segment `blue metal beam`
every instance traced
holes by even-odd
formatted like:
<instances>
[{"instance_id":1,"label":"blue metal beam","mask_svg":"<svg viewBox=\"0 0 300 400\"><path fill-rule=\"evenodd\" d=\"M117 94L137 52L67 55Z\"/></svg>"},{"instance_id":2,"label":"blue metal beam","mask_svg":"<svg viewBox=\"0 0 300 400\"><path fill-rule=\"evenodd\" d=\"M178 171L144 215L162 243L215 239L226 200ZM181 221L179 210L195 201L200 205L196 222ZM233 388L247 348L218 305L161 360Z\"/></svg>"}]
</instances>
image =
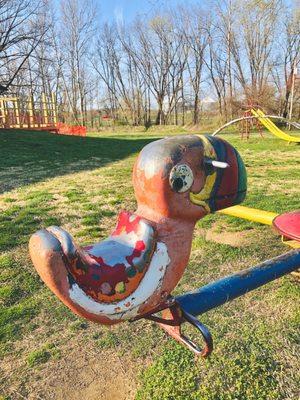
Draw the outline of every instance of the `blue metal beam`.
<instances>
[{"instance_id":1,"label":"blue metal beam","mask_svg":"<svg viewBox=\"0 0 300 400\"><path fill-rule=\"evenodd\" d=\"M297 269L300 268L300 250L294 250L285 254L262 263L254 267L247 269L226 277L202 287L192 292L176 297L176 300L185 311L195 316L217 307L265 284Z\"/></svg>"}]
</instances>

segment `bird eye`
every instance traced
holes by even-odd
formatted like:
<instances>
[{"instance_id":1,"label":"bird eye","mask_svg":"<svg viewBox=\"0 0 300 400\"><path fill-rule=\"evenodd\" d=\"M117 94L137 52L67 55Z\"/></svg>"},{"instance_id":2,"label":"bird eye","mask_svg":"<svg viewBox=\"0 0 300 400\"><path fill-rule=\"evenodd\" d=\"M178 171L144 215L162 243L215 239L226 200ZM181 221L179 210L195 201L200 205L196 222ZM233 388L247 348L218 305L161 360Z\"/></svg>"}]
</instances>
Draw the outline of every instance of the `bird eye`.
<instances>
[{"instance_id":1,"label":"bird eye","mask_svg":"<svg viewBox=\"0 0 300 400\"><path fill-rule=\"evenodd\" d=\"M192 185L194 180L193 173L191 169L188 165L184 164L180 164L173 167L170 173L169 180L170 185L172 189L176 192L182 193L187 191L187 190L191 188Z\"/></svg>"}]
</instances>

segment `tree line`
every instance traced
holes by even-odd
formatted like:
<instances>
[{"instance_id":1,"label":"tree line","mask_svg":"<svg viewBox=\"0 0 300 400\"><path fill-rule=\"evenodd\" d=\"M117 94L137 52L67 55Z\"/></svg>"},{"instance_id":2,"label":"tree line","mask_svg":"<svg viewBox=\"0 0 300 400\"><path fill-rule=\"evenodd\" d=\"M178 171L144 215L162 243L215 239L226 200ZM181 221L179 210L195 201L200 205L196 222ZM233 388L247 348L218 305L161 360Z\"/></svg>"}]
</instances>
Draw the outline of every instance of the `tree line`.
<instances>
[{"instance_id":1,"label":"tree line","mask_svg":"<svg viewBox=\"0 0 300 400\"><path fill-rule=\"evenodd\" d=\"M275 114L300 119L300 108L299 61L300 43L300 10L284 0L213 0L204 3L200 2L152 11L150 15L138 15L130 24L119 21L102 21L101 12L92 0L59 0L60 8L56 9L57 3L49 0L0 0L0 92L5 93L14 93L26 101L29 92L36 100L41 93L54 93L60 113L69 121L96 127L104 119L136 125L201 123L201 119L210 111L225 122L240 113L242 108L258 105Z\"/></svg>"}]
</instances>

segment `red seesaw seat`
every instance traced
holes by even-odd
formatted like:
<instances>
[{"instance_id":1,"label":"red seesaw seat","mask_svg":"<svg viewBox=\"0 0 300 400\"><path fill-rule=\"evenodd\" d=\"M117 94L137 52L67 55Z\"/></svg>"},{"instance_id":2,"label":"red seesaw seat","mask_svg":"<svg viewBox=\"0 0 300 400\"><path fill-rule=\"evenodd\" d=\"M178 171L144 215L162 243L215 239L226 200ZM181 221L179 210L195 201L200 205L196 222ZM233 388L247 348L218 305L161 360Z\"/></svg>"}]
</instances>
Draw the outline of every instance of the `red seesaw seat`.
<instances>
[{"instance_id":1,"label":"red seesaw seat","mask_svg":"<svg viewBox=\"0 0 300 400\"><path fill-rule=\"evenodd\" d=\"M285 237L300 242L300 210L299 210L291 212L282 214L275 217L273 221L273 225L278 232Z\"/></svg>"}]
</instances>

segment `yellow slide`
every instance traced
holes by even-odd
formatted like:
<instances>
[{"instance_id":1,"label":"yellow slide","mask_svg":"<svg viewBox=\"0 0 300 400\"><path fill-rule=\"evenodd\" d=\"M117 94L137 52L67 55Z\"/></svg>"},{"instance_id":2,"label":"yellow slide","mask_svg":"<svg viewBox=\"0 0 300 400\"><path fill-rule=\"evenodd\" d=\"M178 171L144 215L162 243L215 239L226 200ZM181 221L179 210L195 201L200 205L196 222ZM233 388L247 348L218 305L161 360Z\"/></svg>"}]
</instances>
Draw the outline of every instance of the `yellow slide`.
<instances>
[{"instance_id":1,"label":"yellow slide","mask_svg":"<svg viewBox=\"0 0 300 400\"><path fill-rule=\"evenodd\" d=\"M280 138L289 142L293 142L300 143L300 137L298 137L292 136L286 133L281 130L272 122L270 118L265 118L265 115L262 110L258 109L257 110L253 109L251 109L251 113L256 117L257 117L261 124L265 126L272 134Z\"/></svg>"}]
</instances>

